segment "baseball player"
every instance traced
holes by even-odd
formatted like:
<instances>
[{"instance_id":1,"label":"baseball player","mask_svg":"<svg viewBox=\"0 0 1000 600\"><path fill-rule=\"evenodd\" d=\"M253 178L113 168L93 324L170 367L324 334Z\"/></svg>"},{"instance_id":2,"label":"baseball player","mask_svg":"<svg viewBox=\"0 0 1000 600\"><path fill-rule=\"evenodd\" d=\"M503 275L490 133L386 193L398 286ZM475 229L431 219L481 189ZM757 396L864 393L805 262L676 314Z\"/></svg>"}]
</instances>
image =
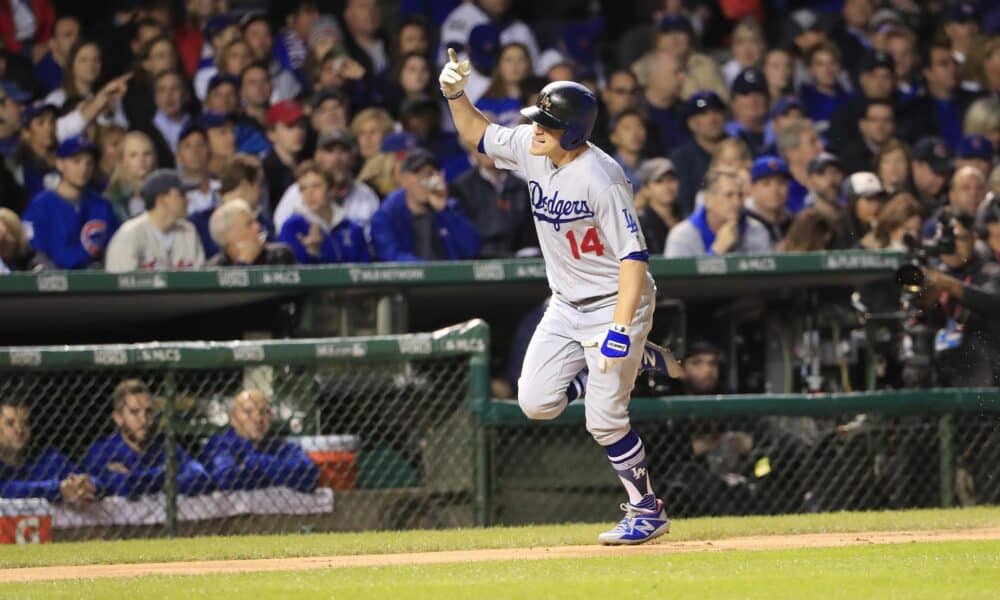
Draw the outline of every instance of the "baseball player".
<instances>
[{"instance_id":1,"label":"baseball player","mask_svg":"<svg viewBox=\"0 0 1000 600\"><path fill-rule=\"evenodd\" d=\"M632 188L621 167L608 155L588 142L597 112L596 98L586 87L570 81L551 82L541 90L536 105L520 110L533 124L507 128L488 121L463 94L470 69L468 61L459 62L453 49L449 51L449 61L442 69L439 82L459 134L465 142L491 157L498 168L512 170L528 182L531 206L553 296L529 344L519 382L518 401L524 413L531 419L554 419L567 407L567 387L584 368L589 369L585 401L586 427L598 443L603 446L630 499L620 506L626 515L615 528L598 536L603 544L640 544L670 531L663 502L655 496L648 474L644 445L629 423L628 402L640 364L677 376L680 364L664 349L646 342L653 316L656 287L648 271L648 251L635 215Z\"/></svg>"}]
</instances>

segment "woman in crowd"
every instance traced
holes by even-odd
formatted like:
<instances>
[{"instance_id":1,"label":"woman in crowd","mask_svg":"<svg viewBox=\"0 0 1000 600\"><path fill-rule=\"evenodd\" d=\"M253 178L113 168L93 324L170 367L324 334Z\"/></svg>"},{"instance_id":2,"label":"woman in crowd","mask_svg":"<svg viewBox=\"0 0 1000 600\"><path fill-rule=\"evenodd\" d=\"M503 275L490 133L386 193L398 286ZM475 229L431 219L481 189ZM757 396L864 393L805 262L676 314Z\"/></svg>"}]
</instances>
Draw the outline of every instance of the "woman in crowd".
<instances>
[{"instance_id":1,"label":"woman in crowd","mask_svg":"<svg viewBox=\"0 0 1000 600\"><path fill-rule=\"evenodd\" d=\"M362 161L368 161L379 154L383 138L394 130L395 123L392 117L385 109L372 107L362 110L355 115L351 122L351 130L357 144L359 153Z\"/></svg>"},{"instance_id":2,"label":"woman in crowd","mask_svg":"<svg viewBox=\"0 0 1000 600\"><path fill-rule=\"evenodd\" d=\"M392 108L397 117L401 108L406 101L424 97L435 97L435 81L432 75L432 66L426 55L414 52L406 55L400 59L395 68L393 83L387 94L386 105Z\"/></svg>"},{"instance_id":3,"label":"woman in crowd","mask_svg":"<svg viewBox=\"0 0 1000 600\"><path fill-rule=\"evenodd\" d=\"M915 196L907 192L903 192L893 195L880 212L878 221L872 233L876 248L904 251L908 248L904 241L904 236L909 233L915 240L919 240L922 223L925 216L923 206Z\"/></svg>"},{"instance_id":4,"label":"woman in crowd","mask_svg":"<svg viewBox=\"0 0 1000 600\"><path fill-rule=\"evenodd\" d=\"M330 189L341 182L334 181L334 174L324 170L316 161L309 160L301 164L296 171L296 177L302 196L303 206L284 223L278 239L290 246L300 264L321 264L351 262L370 262L371 258L362 227L346 217L344 209L331 200Z\"/></svg>"},{"instance_id":5,"label":"woman in crowd","mask_svg":"<svg viewBox=\"0 0 1000 600\"><path fill-rule=\"evenodd\" d=\"M774 103L784 96L794 94L794 60L792 54L784 48L779 47L768 50L763 65L763 72L767 81L769 96L773 108Z\"/></svg>"},{"instance_id":6,"label":"woman in crowd","mask_svg":"<svg viewBox=\"0 0 1000 600\"><path fill-rule=\"evenodd\" d=\"M610 140L614 148L613 157L623 169L627 178L632 182L634 191L638 191L641 184L637 177L637 170L645 158L642 153L647 137L647 130L642 116L638 111L629 109L616 116L610 124Z\"/></svg>"},{"instance_id":7,"label":"woman in crowd","mask_svg":"<svg viewBox=\"0 0 1000 600\"><path fill-rule=\"evenodd\" d=\"M809 252L829 249L833 238L834 230L833 225L823 212L815 208L810 207L802 210L794 217L784 238L776 245L776 252Z\"/></svg>"},{"instance_id":8,"label":"woman in crowd","mask_svg":"<svg viewBox=\"0 0 1000 600\"><path fill-rule=\"evenodd\" d=\"M739 73L748 68L759 68L764 57L766 45L763 33L759 25L752 21L744 21L739 23L733 28L731 48L732 52L732 58L722 66L721 70L727 86L731 85Z\"/></svg>"},{"instance_id":9,"label":"woman in crowd","mask_svg":"<svg viewBox=\"0 0 1000 600\"><path fill-rule=\"evenodd\" d=\"M145 205L140 193L141 184L149 173L154 169L157 163L157 157L151 141L147 135L138 131L131 131L125 135L122 145L122 158L112 175L104 195L111 203L118 217L122 222L145 211Z\"/></svg>"},{"instance_id":10,"label":"woman in crowd","mask_svg":"<svg viewBox=\"0 0 1000 600\"><path fill-rule=\"evenodd\" d=\"M504 127L514 127L520 123L521 116L519 111L526 103L527 95L537 89L531 80L533 70L530 53L525 45L517 42L505 44L501 49L496 67L493 72L490 83L483 95L474 105L492 121Z\"/></svg>"},{"instance_id":11,"label":"woman in crowd","mask_svg":"<svg viewBox=\"0 0 1000 600\"><path fill-rule=\"evenodd\" d=\"M99 189L106 190L111 178L121 161L123 141L127 131L116 123L97 127L94 139L98 149L99 157L95 168L94 179L98 184Z\"/></svg>"},{"instance_id":12,"label":"woman in crowd","mask_svg":"<svg viewBox=\"0 0 1000 600\"><path fill-rule=\"evenodd\" d=\"M910 167L912 156L910 149L904 142L894 138L888 141L875 157L875 171L885 188L887 193L891 195L902 192L913 191Z\"/></svg>"},{"instance_id":13,"label":"woman in crowd","mask_svg":"<svg viewBox=\"0 0 1000 600\"><path fill-rule=\"evenodd\" d=\"M45 102L63 109L70 99L80 100L77 108L86 123L92 122L95 116L99 124L107 124L113 122L125 127L129 125L121 100L125 92L125 82L131 78L130 74L112 81L102 89L98 87L102 69L102 59L99 45L95 41L84 40L77 43L69 53L63 75L63 84L45 97ZM57 134L60 139L79 134L79 130ZM108 93L110 87L114 87L115 94ZM66 119L65 115L60 121Z\"/></svg>"},{"instance_id":14,"label":"woman in crowd","mask_svg":"<svg viewBox=\"0 0 1000 600\"><path fill-rule=\"evenodd\" d=\"M163 34L150 40L139 50L133 69L133 76L128 85L128 89L123 99L123 108L129 123L136 127L150 125L157 110L154 101L154 79L160 73L170 70L177 70L180 65L180 57L171 39Z\"/></svg>"}]
</instances>

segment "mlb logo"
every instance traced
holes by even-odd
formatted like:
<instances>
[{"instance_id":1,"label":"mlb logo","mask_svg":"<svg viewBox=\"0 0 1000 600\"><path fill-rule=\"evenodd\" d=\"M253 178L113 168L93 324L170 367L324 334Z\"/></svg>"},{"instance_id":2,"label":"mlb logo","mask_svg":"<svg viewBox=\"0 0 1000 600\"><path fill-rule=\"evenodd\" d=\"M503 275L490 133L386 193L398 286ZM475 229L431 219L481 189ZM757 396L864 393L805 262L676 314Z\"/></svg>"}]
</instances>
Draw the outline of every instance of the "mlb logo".
<instances>
[{"instance_id":1,"label":"mlb logo","mask_svg":"<svg viewBox=\"0 0 1000 600\"><path fill-rule=\"evenodd\" d=\"M14 515L10 516L0 516L0 544L31 544L50 543L52 539L52 520L51 515Z\"/></svg>"}]
</instances>

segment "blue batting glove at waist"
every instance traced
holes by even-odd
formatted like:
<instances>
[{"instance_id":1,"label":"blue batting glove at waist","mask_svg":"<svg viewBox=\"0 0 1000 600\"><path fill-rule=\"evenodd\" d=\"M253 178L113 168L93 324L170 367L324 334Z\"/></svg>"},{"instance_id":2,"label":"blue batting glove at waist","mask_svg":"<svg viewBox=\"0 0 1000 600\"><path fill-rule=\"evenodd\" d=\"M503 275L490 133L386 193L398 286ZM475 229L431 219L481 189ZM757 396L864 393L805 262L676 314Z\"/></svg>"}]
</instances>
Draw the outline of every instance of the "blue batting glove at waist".
<instances>
[{"instance_id":1,"label":"blue batting glove at waist","mask_svg":"<svg viewBox=\"0 0 1000 600\"><path fill-rule=\"evenodd\" d=\"M628 335L626 327L616 324L612 324L609 329L603 342L600 349L602 355L608 358L622 358L628 355L630 347L630 339Z\"/></svg>"}]
</instances>

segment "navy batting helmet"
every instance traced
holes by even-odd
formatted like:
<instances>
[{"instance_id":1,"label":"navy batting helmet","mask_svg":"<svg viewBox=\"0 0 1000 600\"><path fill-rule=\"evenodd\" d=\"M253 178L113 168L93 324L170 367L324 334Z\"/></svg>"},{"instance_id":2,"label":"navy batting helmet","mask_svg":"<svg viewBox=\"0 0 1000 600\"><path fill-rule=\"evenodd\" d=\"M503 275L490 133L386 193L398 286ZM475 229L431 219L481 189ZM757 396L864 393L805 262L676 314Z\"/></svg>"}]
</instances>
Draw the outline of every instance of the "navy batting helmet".
<instances>
[{"instance_id":1,"label":"navy batting helmet","mask_svg":"<svg viewBox=\"0 0 1000 600\"><path fill-rule=\"evenodd\" d=\"M547 128L566 131L559 142L564 150L572 150L584 144L591 135L597 115L597 101L595 95L583 85L569 81L555 81L547 85L540 91L536 105L521 109L521 114Z\"/></svg>"}]
</instances>

